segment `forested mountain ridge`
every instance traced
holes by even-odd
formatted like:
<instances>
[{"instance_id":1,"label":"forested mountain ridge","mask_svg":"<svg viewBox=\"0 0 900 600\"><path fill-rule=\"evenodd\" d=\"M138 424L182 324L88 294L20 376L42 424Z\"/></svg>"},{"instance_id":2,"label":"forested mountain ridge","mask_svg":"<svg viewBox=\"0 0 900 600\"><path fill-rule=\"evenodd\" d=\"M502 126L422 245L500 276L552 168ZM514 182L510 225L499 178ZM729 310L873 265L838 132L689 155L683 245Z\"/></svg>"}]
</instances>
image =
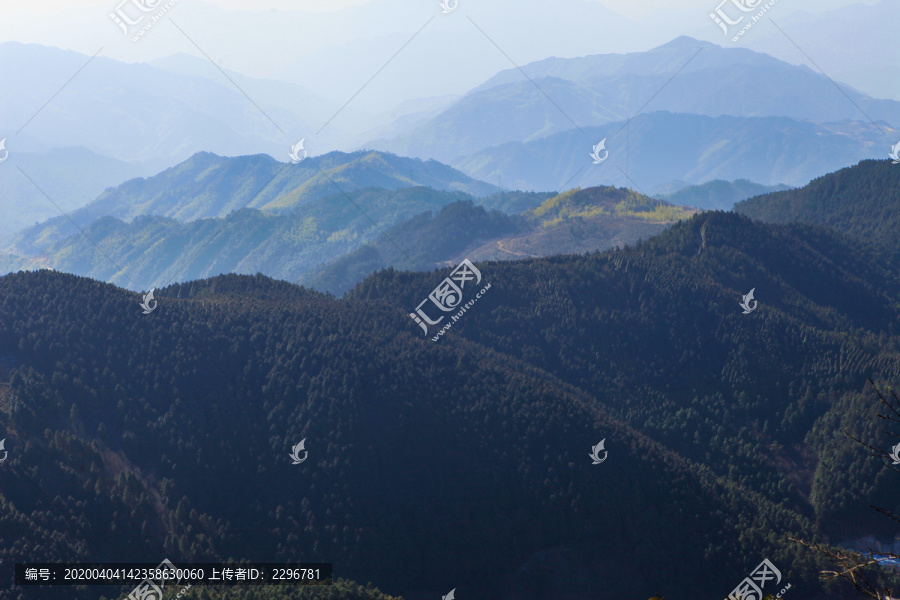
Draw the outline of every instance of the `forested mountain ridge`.
<instances>
[{"instance_id":1,"label":"forested mountain ridge","mask_svg":"<svg viewBox=\"0 0 900 600\"><path fill-rule=\"evenodd\" d=\"M539 366L582 389L603 390L605 406L631 425L725 475L741 462L753 472L745 478L763 493L816 518L826 534L842 535L846 528L871 526L887 535L891 527L870 510L860 494L875 493L881 506L895 506L898 489L889 477L878 476L880 468L855 452L840 430L874 433L865 377L895 381L898 376L898 277L871 247L823 228L804 225L764 226L734 215L710 212L678 224L636 249L581 257L559 257L515 264L491 263L491 303L497 303L497 323L480 308L450 330L450 340L460 335ZM370 277L348 296L373 299L393 289L408 304L426 296L428 289L409 289L402 273L387 279ZM759 309L748 315L741 314L740 297L754 287ZM536 298L522 291L537 288L547 290ZM829 460L814 460L815 453L825 453Z\"/></svg>"},{"instance_id":2,"label":"forested mountain ridge","mask_svg":"<svg viewBox=\"0 0 900 600\"><path fill-rule=\"evenodd\" d=\"M518 260L524 258L607 250L656 235L677 220L689 217L698 211L649 198L631 190L602 186L597 188L575 189L551 196L538 206L513 217L464 201L444 206L438 214L424 213L392 227L385 234L353 251L310 271L299 279L298 283L340 295L370 274L384 268L411 269L418 264L420 270L459 263L464 257L473 260Z\"/></svg>"},{"instance_id":3,"label":"forested mountain ridge","mask_svg":"<svg viewBox=\"0 0 900 600\"><path fill-rule=\"evenodd\" d=\"M277 215L255 209L246 208L221 218L201 219L184 223L170 217L140 216L128 222L112 217L104 217L26 258L12 257L5 260L12 267L29 262L142 290L164 286L169 283L232 272L245 273L263 272L270 276L294 281L312 267L352 251L381 234L380 228L390 226L423 212L471 197L461 192L446 192L420 187L394 190L369 188L327 196L310 202L287 214Z\"/></svg>"},{"instance_id":4,"label":"forested mountain ridge","mask_svg":"<svg viewBox=\"0 0 900 600\"><path fill-rule=\"evenodd\" d=\"M298 280L299 284L335 294L341 295L371 274L381 269L392 267L408 270L428 270L443 266L451 259L475 246L514 235L528 224L523 217L510 216L498 211L487 211L468 200L445 205L436 215L429 211L415 216L388 229L385 234L352 251L309 271Z\"/></svg>"},{"instance_id":5,"label":"forested mountain ridge","mask_svg":"<svg viewBox=\"0 0 900 600\"><path fill-rule=\"evenodd\" d=\"M735 212L768 222L781 223L796 221L825 225L860 238L875 240L896 250L896 234L900 226L900 168L887 160L865 160L854 166L844 168L817 178L802 188L770 193L738 202L734 207Z\"/></svg>"},{"instance_id":6,"label":"forested mountain ridge","mask_svg":"<svg viewBox=\"0 0 900 600\"><path fill-rule=\"evenodd\" d=\"M158 309L146 318L136 308L135 296L85 279L43 271L0 278L3 315L0 348L20 366L10 377L16 403L4 409L13 476L4 479L4 531L30 530L34 544L12 543L5 555L52 559L135 559L151 551L184 561L216 557L332 561L361 581L380 575L381 587L415 591L458 579L493 596L549 576L538 571L515 577L519 565L543 548L572 545L591 566L568 585L577 596L591 592L604 579L604 589L649 589L663 584L687 590L688 578L678 575L676 547L701 559L710 517L684 508L702 501L716 515L717 530L743 534L752 546L766 545L762 522L769 518L795 534L811 530L805 518L782 511L750 490L729 494L726 485L608 416L594 398L534 368L476 345L434 347L403 330L409 318L383 303L338 301L303 293L292 302L290 287L266 279L234 276L161 290ZM669 550L653 550L671 562L648 578L637 565L646 559L640 536L667 523L681 531ZM600 439L606 435L620 465L599 475L578 458ZM312 460L291 472L288 449L304 437ZM706 557L730 572L739 569L740 555L725 547ZM47 319L35 330L26 311L37 297L47 300ZM612 532L632 568L605 560ZM70 516L50 521L40 508L49 505ZM236 299L211 303L211 285ZM636 504L645 508L627 513L627 528L621 512ZM198 300L174 298L189 290ZM781 541L771 550L788 556ZM510 539L518 550L508 555ZM625 578L610 585L617 572ZM472 526L460 533L460 521Z\"/></svg>"},{"instance_id":7,"label":"forested mountain ridge","mask_svg":"<svg viewBox=\"0 0 900 600\"><path fill-rule=\"evenodd\" d=\"M764 225L727 213L703 213L634 248L603 254L477 265L491 290L437 344L426 338L407 315L445 275L380 271L340 301L260 276L228 276L158 289L156 311L142 316L137 295L83 278L45 271L0 277L0 354L14 365L0 416L10 453L1 482L3 530L17 540L27 530L33 543L4 545L4 562L26 556L31 560L137 559L151 552L182 561L221 558L333 561L336 575L375 583L390 594L444 593L455 586L497 598L535 597L550 584L569 597L725 595L764 556L812 594L822 565L783 536L823 540L886 525L868 503L895 508L899 485L838 432L843 428L873 437L878 431L864 377L893 382L900 376L897 298L900 282L865 245L820 227ZM311 459L295 469L286 454L303 438ZM604 438L609 460L592 466L587 452ZM759 308L745 316L737 303L754 286ZM563 562L571 575L559 585L557 575L540 556ZM703 582L686 565L708 565Z\"/></svg>"},{"instance_id":8,"label":"forested mountain ridge","mask_svg":"<svg viewBox=\"0 0 900 600\"><path fill-rule=\"evenodd\" d=\"M310 157L297 164L282 163L266 155L226 157L200 151L188 159L151 177L132 179L107 190L87 206L73 212L68 216L82 228L106 216L129 222L138 217L166 217L182 222L224 217L236 210L247 207L277 214L289 212L324 198L371 188L390 190L425 186L437 191L470 193L475 196L486 196L499 190L495 186L479 181L436 161L424 161L373 151L358 151L353 153L333 152L320 156ZM43 251L53 243L77 233L67 217L61 216L33 226L10 239L5 248L13 254L28 255Z\"/></svg>"},{"instance_id":9,"label":"forested mountain ridge","mask_svg":"<svg viewBox=\"0 0 900 600\"><path fill-rule=\"evenodd\" d=\"M459 254L468 254L474 260L498 257L504 259L603 250L651 236L663 230L671 222L697 212L612 187L570 191L561 195L550 193L505 192L478 199L466 193L442 191L424 187L405 187L397 189L369 188L326 196L279 215L247 207L224 217L182 222L172 217L138 216L129 223L114 217L102 217L79 231L45 247L49 238L35 229L41 242L28 242L34 254L0 256L0 270L46 267L110 282L136 290L147 290L172 283L232 272L246 274L258 272L340 295L377 269L391 267L425 271L458 259ZM511 216L476 204L526 212L525 216ZM543 204L554 197L559 206Z\"/></svg>"}]
</instances>

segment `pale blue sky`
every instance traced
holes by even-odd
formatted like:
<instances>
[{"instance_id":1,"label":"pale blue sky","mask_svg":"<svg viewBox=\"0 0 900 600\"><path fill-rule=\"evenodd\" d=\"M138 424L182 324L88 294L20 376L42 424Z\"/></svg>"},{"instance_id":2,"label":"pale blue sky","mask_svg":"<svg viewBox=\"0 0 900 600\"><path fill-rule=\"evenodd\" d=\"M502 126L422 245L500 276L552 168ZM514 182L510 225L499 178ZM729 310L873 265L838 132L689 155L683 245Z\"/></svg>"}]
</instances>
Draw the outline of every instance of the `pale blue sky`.
<instances>
[{"instance_id":1,"label":"pale blue sky","mask_svg":"<svg viewBox=\"0 0 900 600\"><path fill-rule=\"evenodd\" d=\"M769 22L763 22L736 44L724 38L721 30L708 18L720 0L459 0L458 9L449 15L442 14L437 0L177 0L162 22L137 43L130 42L108 16L122 0L44 0L25 4L22 0L0 0L0 42L14 40L70 49L91 56L102 47L101 56L129 62L148 62L178 53L211 59L221 67L259 78L282 79L308 87L324 97L340 103L390 61L359 101L376 112L415 98L461 94L503 69L511 68L510 59L521 65L551 56L572 57L592 54L641 51L661 45L682 34L727 46L744 47L772 54L794 64L812 64ZM779 0L768 14L829 75L875 96L900 99L900 78L895 76L893 32L900 30L900 10L872 20L872 26L841 26L895 0ZM409 45L391 61L391 58L405 44Z\"/></svg>"}]
</instances>

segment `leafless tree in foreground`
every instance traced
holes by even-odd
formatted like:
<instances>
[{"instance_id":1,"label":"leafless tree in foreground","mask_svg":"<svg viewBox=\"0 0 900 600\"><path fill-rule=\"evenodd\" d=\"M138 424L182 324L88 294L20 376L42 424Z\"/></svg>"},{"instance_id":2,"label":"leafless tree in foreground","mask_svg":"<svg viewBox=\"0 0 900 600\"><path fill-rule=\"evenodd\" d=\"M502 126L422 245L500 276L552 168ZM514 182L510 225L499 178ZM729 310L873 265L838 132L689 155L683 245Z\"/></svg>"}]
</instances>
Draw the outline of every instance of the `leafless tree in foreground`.
<instances>
[{"instance_id":1,"label":"leafless tree in foreground","mask_svg":"<svg viewBox=\"0 0 900 600\"><path fill-rule=\"evenodd\" d=\"M820 575L824 580L843 579L851 584L854 589L866 597L878 600L897 600L893 595L893 588L885 588L873 582L862 570L867 567L874 566L890 560L900 560L900 555L889 553L877 558L840 548L823 547L819 544L812 544L792 538L787 538L825 556L837 569L821 571ZM879 399L883 408L887 408L888 414L877 414L879 418L892 423L900 423L900 398L891 390L891 399L886 399L877 387L872 379L868 379ZM866 448L875 456L884 460L893 457L890 453L870 445L844 431L845 435ZM870 507L895 521L900 523L900 516L884 508L870 505ZM900 434L888 431L889 435L900 438ZM892 464L886 463L890 467L900 473Z\"/></svg>"}]
</instances>

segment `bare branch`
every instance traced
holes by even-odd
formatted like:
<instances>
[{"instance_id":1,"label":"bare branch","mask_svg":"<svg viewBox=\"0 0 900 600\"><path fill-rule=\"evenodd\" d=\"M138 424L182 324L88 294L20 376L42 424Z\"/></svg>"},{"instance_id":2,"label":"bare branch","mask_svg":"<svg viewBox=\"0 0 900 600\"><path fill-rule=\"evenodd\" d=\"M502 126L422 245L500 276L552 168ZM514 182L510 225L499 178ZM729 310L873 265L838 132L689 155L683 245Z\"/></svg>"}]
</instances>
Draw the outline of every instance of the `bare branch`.
<instances>
[{"instance_id":1,"label":"bare branch","mask_svg":"<svg viewBox=\"0 0 900 600\"><path fill-rule=\"evenodd\" d=\"M892 590L880 590L876 585L869 581L865 575L859 571L863 568L879 564L894 557L894 555L890 555L883 558L874 558L866 559L860 554L840 548L836 549L826 548L818 544L811 544L788 536L788 539L822 555L836 566L839 570L832 570L820 571L820 576L826 580L841 578L851 584L855 590L874 600L885 600L891 596Z\"/></svg>"}]
</instances>

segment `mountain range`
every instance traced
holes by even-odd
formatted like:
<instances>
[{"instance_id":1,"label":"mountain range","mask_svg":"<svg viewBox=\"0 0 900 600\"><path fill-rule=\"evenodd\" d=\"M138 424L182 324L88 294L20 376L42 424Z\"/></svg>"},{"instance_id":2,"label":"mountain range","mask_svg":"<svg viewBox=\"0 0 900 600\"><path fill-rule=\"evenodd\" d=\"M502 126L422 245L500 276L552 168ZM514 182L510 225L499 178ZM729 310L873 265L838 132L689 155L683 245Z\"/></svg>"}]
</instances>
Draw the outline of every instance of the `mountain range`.
<instances>
[{"instance_id":1,"label":"mountain range","mask_svg":"<svg viewBox=\"0 0 900 600\"><path fill-rule=\"evenodd\" d=\"M8 250L14 253L28 254L37 252L77 231L72 225L85 228L95 220L106 217L129 221L139 216L161 216L183 221L222 217L247 206L279 214L329 196L347 193L371 186L393 191L401 187L426 186L436 190L467 192L480 197L499 191L496 187L473 179L445 165L381 153L362 151L350 154L336 152L304 160L297 164L285 164L265 155L227 158L208 153L199 153L185 161L152 177L133 179L106 191L85 207L35 226L10 239Z\"/></svg>"},{"instance_id":2,"label":"mountain range","mask_svg":"<svg viewBox=\"0 0 900 600\"><path fill-rule=\"evenodd\" d=\"M58 147L85 147L97 154L128 162L145 162L157 171L184 160L199 150L228 155L270 152L284 157L292 144L309 132L317 130L337 109L308 90L286 87L281 104L268 106L261 110L212 65L206 62L205 71L217 75L200 76L186 72L192 67L176 70L171 66L178 58L169 61L170 68L164 69L144 63L128 64L97 55L93 58L69 51L32 44L5 42L0 45L0 77L13 89L29 90L27 103L19 94L9 94L0 99L0 132L10 135L10 143L22 132L40 144L36 150L47 150ZM249 79L236 78L252 92Z\"/></svg>"},{"instance_id":3,"label":"mountain range","mask_svg":"<svg viewBox=\"0 0 900 600\"><path fill-rule=\"evenodd\" d=\"M896 81L900 80L885 49L891 47L899 20L891 0L849 4L840 0L823 0L814 4L780 4L769 15L785 33L768 22L734 44L708 16L709 7L687 4L667 5L661 10L619 3L614 5L561 0L555 6L554 19L547 19L546 6L537 0L502 0L475 8L464 4L451 14L442 14L440 8L410 0L394 0L323 7L316 5L267 6L223 5L199 0L195 9L173 11L169 16L208 53L209 59L186 42L183 34L167 24L155 29L152 44L130 44L105 13L90 5L74 6L57 13L22 7L8 22L4 38L74 49L89 57L102 46L102 55L129 62L160 60L175 51L190 52L230 73L234 70L303 85L339 106L359 90L360 86L431 18L436 16L401 54L361 93L356 107L388 108L406 99L463 93L511 64L484 35L488 35L520 66L548 57L580 57L593 54L643 51L667 42L679 32L724 45L737 45L763 51L791 63L807 62L798 45L834 78L872 95L900 99ZM195 36L199 31L215 31L230 42L223 44L215 37ZM248 31L266 31L266 36L248 36ZM827 41L841 39L839 52ZM485 33L472 26L469 15Z\"/></svg>"},{"instance_id":4,"label":"mountain range","mask_svg":"<svg viewBox=\"0 0 900 600\"><path fill-rule=\"evenodd\" d=\"M147 166L104 157L83 148L59 148L38 152L24 151L10 141L6 145L9 156L0 172L0 206L4 207L3 218L0 222L0 240L4 240L16 232L82 207L94 200L107 189L134 177L150 175L152 171Z\"/></svg>"},{"instance_id":5,"label":"mountain range","mask_svg":"<svg viewBox=\"0 0 900 600\"><path fill-rule=\"evenodd\" d=\"M166 216L138 216L127 222L113 216L100 217L76 233L64 234L73 225L60 220L25 232L0 260L2 272L47 267L111 282L137 291L166 286L170 283L226 273L260 273L340 295L377 269L389 267L427 271L467 253L475 259L495 256L506 259L601 250L650 237L676 221L697 212L619 188L575 190L562 194L502 193L479 199L462 192L450 192L421 187L387 190L375 187L327 196L283 212L244 208L222 217L182 221ZM508 215L494 208L526 208L522 216ZM180 210L193 204L174 187L170 196L186 199ZM159 208L168 204L156 201L154 184L147 191ZM209 194L196 202L208 207Z\"/></svg>"},{"instance_id":6,"label":"mountain range","mask_svg":"<svg viewBox=\"0 0 900 600\"><path fill-rule=\"evenodd\" d=\"M140 216L128 222L112 217L100 217L81 231L64 237L34 255L15 254L43 266L110 281L131 289L149 289L173 282L233 272L242 273L265 272L280 279L294 281L312 267L351 251L380 234L380 229L426 211L469 197L461 193L440 192L426 188L406 188L393 192L377 188L369 188L345 194L336 194L311 202L286 215L275 215L247 207L221 218L209 218L183 222L170 217Z\"/></svg>"},{"instance_id":7,"label":"mountain range","mask_svg":"<svg viewBox=\"0 0 900 600\"><path fill-rule=\"evenodd\" d=\"M547 59L522 65L522 69L502 69L462 96L450 95L402 103L386 113L369 113L363 103L342 108L298 83L249 77L179 53L147 64L130 64L32 44L0 43L0 78L16 89L29 89L29 102L14 94L0 98L0 136L6 137L11 159L0 170L0 208L14 215L0 226L0 236L85 205L111 186L172 168L200 151L235 157L264 153L285 162L291 147L303 138L310 156L330 156L335 150L380 149L407 156L440 160L474 178L508 189L561 191L575 186L615 185L637 187L651 195L675 182L702 184L714 179L745 179L765 185L799 186L820 175L863 159L885 157L900 121L900 102L877 99L842 85L843 96L823 74L742 48L725 48L684 36L649 51ZM595 169L587 160L591 148L605 137L612 159ZM44 74L37 86L25 86L35 71ZM62 91L58 88L75 72L80 73ZM94 218L125 215L93 213Z\"/></svg>"},{"instance_id":8,"label":"mountain range","mask_svg":"<svg viewBox=\"0 0 900 600\"><path fill-rule=\"evenodd\" d=\"M767 186L779 185L802 186L814 178L867 158L885 158L891 144L877 144L885 135L871 123L853 122L819 124L782 117L714 117L663 112L652 112L639 115L630 121L566 131L528 142L511 142L482 150L453 162L458 169L482 180L493 181L500 177L504 184L520 189L556 189L576 185L584 187L612 183L631 186L650 194L677 181L698 185L715 179L731 180L746 179ZM594 164L590 156L592 146L602 140L610 157L601 164Z\"/></svg>"},{"instance_id":9,"label":"mountain range","mask_svg":"<svg viewBox=\"0 0 900 600\"><path fill-rule=\"evenodd\" d=\"M900 421L900 248L895 242L900 216L900 94L889 50L900 16L891 0L821 0L813 5L735 1L714 7L577 0L496 0L486 3L395 0L150 2L21 7L0 11L0 466L0 600L585 600L739 598L805 600L896 597L900 577L900 445L891 421ZM140 599L133 586L25 586L13 584L14 564L158 562L187 566L212 562L331 563L330 585L196 585ZM747 578L766 563L778 581Z\"/></svg>"},{"instance_id":10,"label":"mountain range","mask_svg":"<svg viewBox=\"0 0 900 600\"><path fill-rule=\"evenodd\" d=\"M649 198L629 190L610 187L577 189L549 197L540 205L516 218L464 202L444 206L438 214L424 213L395 226L379 238L310 271L297 280L300 284L338 295L345 293L369 274L382 269L408 269L416 265L434 267L456 264L467 258L474 260L516 260L563 254L578 254L624 246L656 235L672 224L700 212Z\"/></svg>"},{"instance_id":11,"label":"mountain range","mask_svg":"<svg viewBox=\"0 0 900 600\"><path fill-rule=\"evenodd\" d=\"M107 281L135 290L163 287L171 283L226 273L263 274L340 295L374 272L386 268L426 270L470 260L511 260L606 250L653 237L674 223L698 212L663 200L653 200L636 191L612 187L574 188L562 194L503 192L434 161L425 162L374 152L320 156L295 165L284 165L265 156L225 158L203 153L150 179L136 179L109 190L85 208L23 231L1 248L0 272L51 268ZM731 205L733 199L757 197L738 203L736 210L762 219L795 195L822 197L818 187L841 181L841 170L801 189L764 193L772 188L742 180L684 187L670 197L706 208ZM834 222L854 223L856 219L831 206ZM882 165L883 161L866 161L853 169L864 171ZM421 180L443 189L404 187ZM883 231L893 223L887 215L875 222ZM843 203L867 215L864 202ZM782 213L778 222L805 219ZM767 207L763 213L745 209L756 204ZM367 183L390 185L395 188L359 187ZM889 190L893 179L882 182Z\"/></svg>"},{"instance_id":12,"label":"mountain range","mask_svg":"<svg viewBox=\"0 0 900 600\"><path fill-rule=\"evenodd\" d=\"M497 0L487 3L398 0L135 2L115 5L21 6L0 11L0 472L0 600L173 600L176 591L135 599L134 586L15 586L12 568L22 562L329 562L334 568L330 586L179 586L175 600L581 600L745 598L753 567L768 563L778 581L756 580L759 599L846 600L868 587L868 597L891 598L900 585L900 480L895 464L900 374L900 167L891 161L900 145L900 88L889 52L900 17L892 0L821 0L813 5L726 1L717 7L575 0Z\"/></svg>"},{"instance_id":13,"label":"mountain range","mask_svg":"<svg viewBox=\"0 0 900 600\"><path fill-rule=\"evenodd\" d=\"M341 108L302 86L281 81L253 78L219 68L207 61L179 53L152 63L129 64L107 58L101 53L94 57L34 44L4 42L0 44L0 79L12 90L21 91L0 96L0 140L4 139L9 158L0 169L0 209L7 217L0 224L0 238L35 223L80 208L97 198L105 189L139 176L147 177L174 166L203 151L232 157L265 152L286 163L291 147L303 138L309 154L325 155L334 150L356 147L356 134L387 123L388 118L364 113L352 106L340 111L341 119L335 123L328 122ZM403 109L393 115L402 119Z\"/></svg>"},{"instance_id":14,"label":"mountain range","mask_svg":"<svg viewBox=\"0 0 900 600\"><path fill-rule=\"evenodd\" d=\"M774 27L758 31L748 43L754 49L793 63L806 62L817 68L810 58L828 56L827 72L834 80L844 82L853 88L862 89L874 97L900 99L900 66L893 61L881 61L876 58L894 41L898 23L898 14L889 0L880 0L870 4L854 3L821 13L810 6L797 6L797 10L786 14L778 20L781 31ZM832 41L856 31L862 34L851 44L842 45L841 51L835 53ZM798 54L798 47L805 51Z\"/></svg>"},{"instance_id":15,"label":"mountain range","mask_svg":"<svg viewBox=\"0 0 900 600\"><path fill-rule=\"evenodd\" d=\"M647 52L596 55L579 58L550 58L499 72L438 115L391 140L372 141L373 146L405 155L434 158L465 169L487 149L508 143L528 144L564 132L588 131L609 123L623 123L641 112L664 112L715 117L730 116L735 118L719 122L719 137L734 140L734 128L743 129L754 123L760 137L774 142L784 126L802 128L805 122L824 123L871 120L896 127L900 126L900 102L873 98L851 89L845 89L846 98L825 75L750 50L724 47L683 36ZM632 142L637 151L651 152L656 144L640 137ZM750 174L750 180L768 183L768 179ZM868 157L853 149L855 160ZM880 132L868 141L882 140L884 133ZM667 136L653 136L663 144ZM783 123L780 127L764 126L773 123Z\"/></svg>"},{"instance_id":16,"label":"mountain range","mask_svg":"<svg viewBox=\"0 0 900 600\"><path fill-rule=\"evenodd\" d=\"M882 385L900 376L899 278L877 243L820 225L762 223L741 215L714 211L693 215L643 243L611 252L475 264L481 281L463 299L491 285L436 343L408 316L450 272L379 271L339 299L257 275L227 275L157 289L158 307L141 315L140 295L89 279L45 270L0 277L0 355L6 374L0 412L9 453L0 490L4 565L26 554L33 560L136 560L152 553L180 562L245 558L334 562L336 574L412 600L458 591L459 597L525 598L724 597L767 557L802 598L845 598L845 588L820 583L827 561L787 538L825 543L872 534L888 539L900 530L868 505L896 510L900 478L841 431L880 447L888 442L867 377ZM550 219L585 206L584 190L542 205L536 213ZM870 184L868 168L891 169L884 160L840 175L850 188ZM92 590L52 588L46 598L91 598ZM303 438L310 460L293 466L287 454ZM587 453L603 439L608 457L594 465ZM754 288L759 306L744 314L738 304Z\"/></svg>"}]
</instances>

